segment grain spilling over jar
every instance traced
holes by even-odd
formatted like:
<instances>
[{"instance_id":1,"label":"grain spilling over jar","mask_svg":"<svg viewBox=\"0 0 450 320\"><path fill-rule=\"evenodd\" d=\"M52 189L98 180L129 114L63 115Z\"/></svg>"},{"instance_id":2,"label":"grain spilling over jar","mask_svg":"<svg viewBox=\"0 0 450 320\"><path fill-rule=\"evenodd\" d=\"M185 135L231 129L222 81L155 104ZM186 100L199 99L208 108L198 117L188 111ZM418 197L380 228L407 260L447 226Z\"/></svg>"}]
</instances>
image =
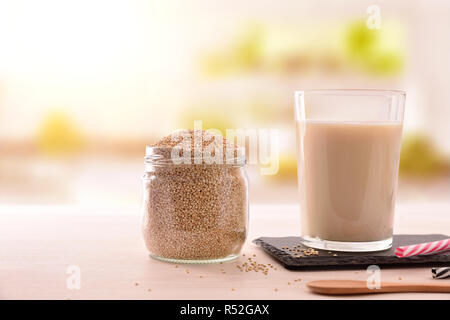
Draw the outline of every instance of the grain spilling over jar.
<instances>
[{"instance_id":1,"label":"grain spilling over jar","mask_svg":"<svg viewBox=\"0 0 450 320\"><path fill-rule=\"evenodd\" d=\"M145 160L146 168L143 179L144 189L143 216L143 232L145 243L152 257L165 261L191 263L219 262L233 259L238 256L247 234L248 214L248 183L245 171L245 151L220 136L207 131L199 130L182 130L174 133L162 139L152 146L147 147Z\"/></svg>"}]
</instances>

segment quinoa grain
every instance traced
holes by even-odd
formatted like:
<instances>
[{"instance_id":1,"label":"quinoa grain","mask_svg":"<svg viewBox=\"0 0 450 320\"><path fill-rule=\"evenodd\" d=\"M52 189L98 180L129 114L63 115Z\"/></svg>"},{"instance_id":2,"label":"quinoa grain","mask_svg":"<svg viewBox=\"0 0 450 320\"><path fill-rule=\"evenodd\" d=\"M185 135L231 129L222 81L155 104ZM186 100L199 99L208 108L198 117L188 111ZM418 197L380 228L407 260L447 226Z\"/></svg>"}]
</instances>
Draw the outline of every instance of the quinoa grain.
<instances>
[{"instance_id":1,"label":"quinoa grain","mask_svg":"<svg viewBox=\"0 0 450 320\"><path fill-rule=\"evenodd\" d=\"M148 249L153 256L169 259L188 260L210 260L223 258L238 254L245 240L247 231L247 214L248 208L247 181L242 165L212 164L160 164L156 161L153 165L149 165L144 176L144 211L143 234ZM194 130L184 130L164 138L151 147L168 161L174 146L186 148L194 148ZM237 147L218 136L206 131L201 131L203 139L201 150L213 147L213 150L232 148L236 154ZM185 135L189 135L193 138L185 143L183 139Z\"/></svg>"}]
</instances>

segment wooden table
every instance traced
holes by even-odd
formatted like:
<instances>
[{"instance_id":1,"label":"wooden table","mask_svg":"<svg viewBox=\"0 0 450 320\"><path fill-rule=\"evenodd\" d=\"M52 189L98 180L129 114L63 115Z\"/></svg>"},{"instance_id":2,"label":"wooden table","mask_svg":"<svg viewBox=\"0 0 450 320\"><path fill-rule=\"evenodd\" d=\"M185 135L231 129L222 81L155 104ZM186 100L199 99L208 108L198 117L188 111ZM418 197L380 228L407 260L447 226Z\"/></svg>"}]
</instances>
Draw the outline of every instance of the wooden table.
<instances>
[{"instance_id":1,"label":"wooden table","mask_svg":"<svg viewBox=\"0 0 450 320\"><path fill-rule=\"evenodd\" d=\"M233 262L211 265L176 265L160 262L149 258L140 234L140 216L138 207L128 210L97 210L65 207L11 206L0 206L0 299L325 299L334 297L316 295L309 292L305 285L308 281L320 279L355 279L366 280L368 275L365 270L295 272L286 270L252 243L252 239L261 236L282 236L299 234L300 224L297 205L256 205L251 207L249 236L242 253L246 255ZM398 205L395 228L397 233L450 233L450 205L446 203ZM431 279L430 268L382 269L381 280L390 281L448 281ZM449 294L391 294L348 297L337 297L341 299L449 299ZM278 270L272 269L268 275L254 272L240 272L235 266L254 254L257 263L272 263ZM79 267L81 289L68 289L67 282L76 274L68 274Z\"/></svg>"}]
</instances>

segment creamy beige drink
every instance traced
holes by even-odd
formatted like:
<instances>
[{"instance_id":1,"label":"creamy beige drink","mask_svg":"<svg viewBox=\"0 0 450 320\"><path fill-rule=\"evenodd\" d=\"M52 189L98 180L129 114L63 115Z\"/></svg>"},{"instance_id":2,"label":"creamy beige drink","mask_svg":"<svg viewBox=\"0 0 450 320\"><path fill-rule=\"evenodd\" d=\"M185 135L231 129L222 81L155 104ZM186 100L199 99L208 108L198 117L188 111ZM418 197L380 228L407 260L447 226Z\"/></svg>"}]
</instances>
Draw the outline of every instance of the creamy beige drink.
<instances>
[{"instance_id":1,"label":"creamy beige drink","mask_svg":"<svg viewBox=\"0 0 450 320\"><path fill-rule=\"evenodd\" d=\"M402 127L401 122L332 122L308 120L297 121L297 132L299 145L298 160L300 199L302 214L302 232L304 237L315 238L323 240L349 242L363 242L384 240L392 237L395 199L397 183Z\"/></svg>"}]
</instances>

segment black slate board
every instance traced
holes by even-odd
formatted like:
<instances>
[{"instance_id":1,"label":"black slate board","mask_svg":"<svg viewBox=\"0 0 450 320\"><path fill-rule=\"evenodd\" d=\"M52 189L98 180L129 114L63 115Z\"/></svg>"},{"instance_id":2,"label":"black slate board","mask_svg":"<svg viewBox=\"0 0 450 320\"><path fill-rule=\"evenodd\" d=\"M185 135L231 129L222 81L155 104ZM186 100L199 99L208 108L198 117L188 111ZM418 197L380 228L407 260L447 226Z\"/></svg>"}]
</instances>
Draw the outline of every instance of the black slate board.
<instances>
[{"instance_id":1,"label":"black slate board","mask_svg":"<svg viewBox=\"0 0 450 320\"><path fill-rule=\"evenodd\" d=\"M405 235L394 235L393 242L393 246L387 250L376 252L366 252L362 253L348 252L335 252L329 253L329 250L318 250L320 255L303 256L299 258L295 257L296 253L292 254L286 249L282 249L286 246L292 248L294 245L303 249L308 249L301 243L302 237L263 237L253 240L254 243L260 246L269 254L279 261L286 269L295 270L314 270L364 268L373 264L385 267L401 267L424 266L439 266L450 265L450 250L439 254L416 256L405 258L397 258L394 253L396 247L420 243L436 241L449 238L449 236L437 234L423 235Z\"/></svg>"}]
</instances>

